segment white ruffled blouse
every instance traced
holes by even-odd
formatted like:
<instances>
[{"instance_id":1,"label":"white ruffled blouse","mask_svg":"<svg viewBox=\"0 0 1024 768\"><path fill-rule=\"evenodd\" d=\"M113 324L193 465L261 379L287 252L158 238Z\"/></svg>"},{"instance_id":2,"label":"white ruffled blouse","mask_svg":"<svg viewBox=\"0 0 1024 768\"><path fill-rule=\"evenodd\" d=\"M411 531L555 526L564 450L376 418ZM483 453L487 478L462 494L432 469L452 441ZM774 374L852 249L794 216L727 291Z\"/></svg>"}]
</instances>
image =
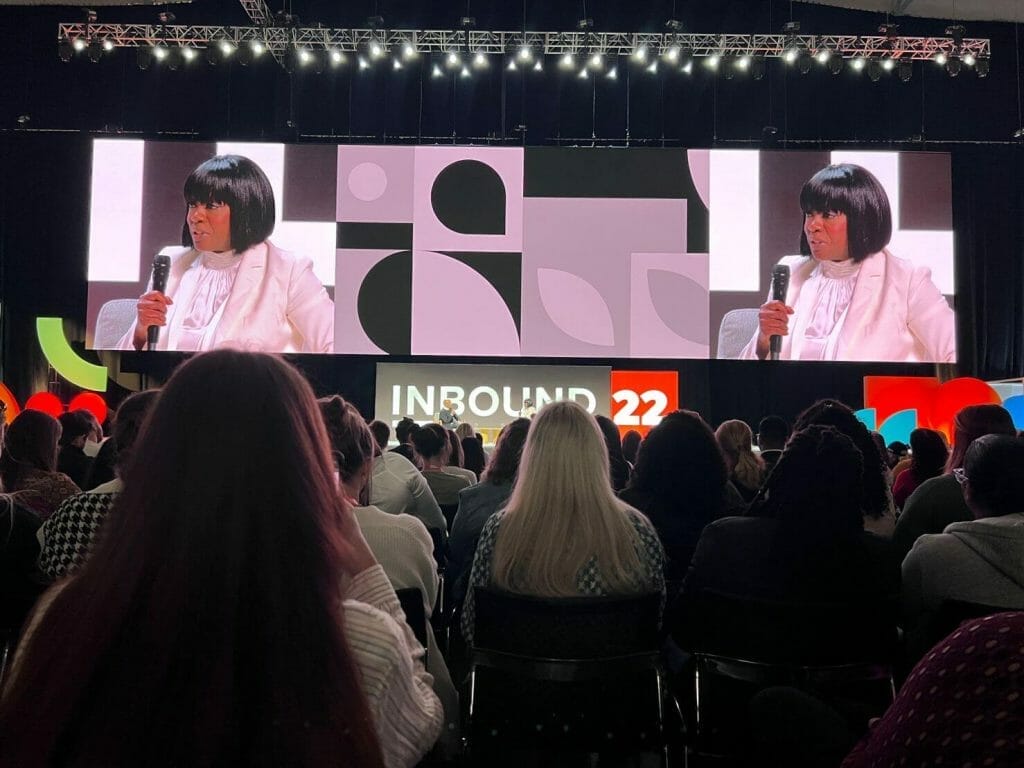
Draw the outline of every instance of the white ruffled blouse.
<instances>
[{"instance_id":1,"label":"white ruffled blouse","mask_svg":"<svg viewBox=\"0 0 1024 768\"><path fill-rule=\"evenodd\" d=\"M835 360L837 343L847 316L861 266L859 262L849 259L841 262L821 261L806 282L795 309L798 317L808 317L806 326L794 336L794 359L817 360Z\"/></svg>"},{"instance_id":2,"label":"white ruffled blouse","mask_svg":"<svg viewBox=\"0 0 1024 768\"><path fill-rule=\"evenodd\" d=\"M202 252L182 276L174 300L176 310L170 320L168 334L175 350L198 351L208 349L234 284L241 261L241 255L232 250L221 253Z\"/></svg>"}]
</instances>

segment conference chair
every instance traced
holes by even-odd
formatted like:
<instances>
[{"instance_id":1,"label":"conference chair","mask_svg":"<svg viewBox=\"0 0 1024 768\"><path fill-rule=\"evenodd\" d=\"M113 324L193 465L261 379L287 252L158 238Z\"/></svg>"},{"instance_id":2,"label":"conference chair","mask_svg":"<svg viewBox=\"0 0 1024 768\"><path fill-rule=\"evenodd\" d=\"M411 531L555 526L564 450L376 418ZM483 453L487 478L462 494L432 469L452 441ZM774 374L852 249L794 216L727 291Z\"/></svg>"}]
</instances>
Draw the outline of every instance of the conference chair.
<instances>
[{"instance_id":1,"label":"conference chair","mask_svg":"<svg viewBox=\"0 0 1024 768\"><path fill-rule=\"evenodd\" d=\"M468 747L473 758L500 749L506 751L526 748L580 751L585 753L657 751L668 765L669 737L665 722L669 702L660 655L659 629L660 593L626 597L549 599L517 595L478 586L474 590L475 609L474 642L470 658L468 705Z\"/></svg>"},{"instance_id":2,"label":"conference chair","mask_svg":"<svg viewBox=\"0 0 1024 768\"><path fill-rule=\"evenodd\" d=\"M118 342L129 329L136 318L137 308L137 298L129 299L116 299L105 302L102 306L98 315L94 336L94 347L100 349L110 349L115 348Z\"/></svg>"},{"instance_id":3,"label":"conference chair","mask_svg":"<svg viewBox=\"0 0 1024 768\"><path fill-rule=\"evenodd\" d=\"M416 638L425 649L427 648L427 619L423 603L423 595L420 589L413 587L394 590L405 615L406 622L412 630Z\"/></svg>"},{"instance_id":4,"label":"conference chair","mask_svg":"<svg viewBox=\"0 0 1024 768\"><path fill-rule=\"evenodd\" d=\"M743 308L728 311L723 318L719 329L717 349L717 359L735 359L751 339L758 328L758 318L759 308Z\"/></svg>"}]
</instances>

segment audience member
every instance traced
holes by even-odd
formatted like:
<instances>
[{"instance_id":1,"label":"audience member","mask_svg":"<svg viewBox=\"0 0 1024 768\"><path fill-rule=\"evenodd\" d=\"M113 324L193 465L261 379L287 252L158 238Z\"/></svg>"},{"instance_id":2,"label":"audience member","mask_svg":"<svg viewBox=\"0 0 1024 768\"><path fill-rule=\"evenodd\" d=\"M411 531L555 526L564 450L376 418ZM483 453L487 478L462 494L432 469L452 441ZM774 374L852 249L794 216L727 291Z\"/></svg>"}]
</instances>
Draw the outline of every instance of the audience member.
<instances>
[{"instance_id":1,"label":"audience member","mask_svg":"<svg viewBox=\"0 0 1024 768\"><path fill-rule=\"evenodd\" d=\"M449 431L437 424L429 424L414 432L412 436L415 449L423 468L422 472L433 495L439 505L452 508L452 516L458 504L458 491L475 483L463 475L458 475L447 471L451 445L447 436Z\"/></svg>"},{"instance_id":2,"label":"audience member","mask_svg":"<svg viewBox=\"0 0 1024 768\"><path fill-rule=\"evenodd\" d=\"M1024 646L1024 613L1014 612L983 617L964 624L928 653L912 671L892 705L842 763L842 768L887 768L891 766L1024 766L1024 665L1021 650Z\"/></svg>"},{"instance_id":3,"label":"audience member","mask_svg":"<svg viewBox=\"0 0 1024 768\"><path fill-rule=\"evenodd\" d=\"M824 425L833 426L852 440L862 455L863 467L862 483L863 525L866 530L886 537L892 537L895 524L895 509L891 494L891 486L887 474L887 468L882 455L866 427L848 406L835 400L824 399L816 402L799 415L794 425L794 431L813 425Z\"/></svg>"},{"instance_id":4,"label":"audience member","mask_svg":"<svg viewBox=\"0 0 1024 768\"><path fill-rule=\"evenodd\" d=\"M83 410L64 412L58 417L61 427L56 471L66 474L79 488L84 488L90 472L93 459L84 452L86 440L95 434L95 417Z\"/></svg>"},{"instance_id":5,"label":"audience member","mask_svg":"<svg viewBox=\"0 0 1024 768\"><path fill-rule=\"evenodd\" d=\"M40 526L38 515L18 504L11 495L0 493L0 637L8 636L16 638L25 619L43 589L43 580L38 577L36 563L39 551L39 545L36 534Z\"/></svg>"},{"instance_id":6,"label":"audience member","mask_svg":"<svg viewBox=\"0 0 1024 768\"><path fill-rule=\"evenodd\" d=\"M895 472L895 468L900 462L909 457L911 446L901 441L892 441L887 446L887 450L889 454L890 465L894 471L894 478L896 477Z\"/></svg>"},{"instance_id":7,"label":"audience member","mask_svg":"<svg viewBox=\"0 0 1024 768\"><path fill-rule=\"evenodd\" d=\"M397 451L378 451L374 459L368 499L370 504L390 514L408 514L420 520L435 539L435 543L442 551L447 535L447 525L443 514L424 476L414 463Z\"/></svg>"},{"instance_id":8,"label":"audience member","mask_svg":"<svg viewBox=\"0 0 1024 768\"><path fill-rule=\"evenodd\" d=\"M909 466L896 477L893 488L894 502L898 508L902 509L907 499L915 489L927 480L941 474L948 458L948 450L941 434L935 430L919 428L911 432L910 439L912 453Z\"/></svg>"},{"instance_id":9,"label":"audience member","mask_svg":"<svg viewBox=\"0 0 1024 768\"><path fill-rule=\"evenodd\" d=\"M464 478L474 485L478 480L478 475L465 468L464 463L464 454L461 441L453 429L445 429L445 435L449 443L449 452L447 464L443 469L451 474Z\"/></svg>"},{"instance_id":10,"label":"audience member","mask_svg":"<svg viewBox=\"0 0 1024 768\"><path fill-rule=\"evenodd\" d=\"M84 563L94 545L94 541L123 485L120 475L127 465L137 436L145 418L158 396L156 389L130 395L120 406L115 417L113 437L108 441L115 447L118 477L89 491L73 495L64 501L44 524L39 532L40 545L39 568L51 582L70 573Z\"/></svg>"},{"instance_id":11,"label":"audience member","mask_svg":"<svg viewBox=\"0 0 1024 768\"><path fill-rule=\"evenodd\" d=\"M518 475L511 497L504 509L486 520L475 554L462 616L462 629L467 642L472 643L474 615L472 587L491 585L510 592L547 597L622 595L664 591L664 549L647 518L615 497L610 483L606 442L594 418L573 401L549 403L536 414L527 435Z\"/></svg>"},{"instance_id":12,"label":"audience member","mask_svg":"<svg viewBox=\"0 0 1024 768\"><path fill-rule=\"evenodd\" d=\"M412 444L412 434L420 428L416 421L406 415L398 423L395 427L395 433L398 444L392 451L404 457L415 465L419 469L419 461Z\"/></svg>"},{"instance_id":13,"label":"audience member","mask_svg":"<svg viewBox=\"0 0 1024 768\"><path fill-rule=\"evenodd\" d=\"M390 514L361 500L366 498L371 476L376 443L365 422L356 409L342 398L336 395L318 401L337 464L342 492L352 506L357 523L371 550L395 589L417 588L422 596L427 625L427 647L426 668L433 676L433 687L443 704L446 716L446 726L443 735L451 748L458 737L459 711L458 698L444 658L436 645L430 620L437 598L439 583L431 538L422 522L407 514Z\"/></svg>"},{"instance_id":14,"label":"audience member","mask_svg":"<svg viewBox=\"0 0 1024 768\"><path fill-rule=\"evenodd\" d=\"M765 466L765 473L770 472L780 458L790 433L790 428L786 421L779 416L770 415L763 418L758 424L757 442L760 452L760 456Z\"/></svg>"},{"instance_id":15,"label":"audience member","mask_svg":"<svg viewBox=\"0 0 1024 768\"><path fill-rule=\"evenodd\" d=\"M725 510L726 465L714 434L704 420L696 412L680 410L667 415L649 433L640 445L635 468L628 486L619 494L621 499L646 515L656 530L664 546L667 560L665 575L669 583L678 583L684 578L702 531L707 524L723 515Z\"/></svg>"},{"instance_id":16,"label":"audience member","mask_svg":"<svg viewBox=\"0 0 1024 768\"><path fill-rule=\"evenodd\" d=\"M710 523L703 531L684 582L673 624L673 635L681 648L689 648L704 628L705 621L700 612L702 594L706 589L746 598L798 602L883 602L895 597L899 587L899 571L887 541L862 529L863 460L852 440L832 426L813 425L793 432L781 458L766 482L765 492L748 517L727 517Z\"/></svg>"},{"instance_id":17,"label":"audience member","mask_svg":"<svg viewBox=\"0 0 1024 768\"><path fill-rule=\"evenodd\" d=\"M764 463L753 451L752 442L753 436L750 427L742 420L728 420L720 425L716 431L715 435L726 463L730 480L747 503L754 499L764 479Z\"/></svg>"},{"instance_id":18,"label":"audience member","mask_svg":"<svg viewBox=\"0 0 1024 768\"><path fill-rule=\"evenodd\" d=\"M81 490L66 474L56 471L58 443L61 432L60 423L52 416L36 410L23 410L6 429L3 451L0 455L0 480L8 493L15 494L18 502L35 512L42 521L48 518L63 500Z\"/></svg>"},{"instance_id":19,"label":"audience member","mask_svg":"<svg viewBox=\"0 0 1024 768\"><path fill-rule=\"evenodd\" d=\"M1001 406L990 404L966 406L957 413L953 423L953 443L943 475L924 481L907 499L893 535L896 554L902 558L908 553L916 540L924 533L941 533L951 523L970 520L972 516L952 471L962 466L964 457L970 445L976 439L986 434L1015 435L1016 431L1010 414Z\"/></svg>"},{"instance_id":20,"label":"audience member","mask_svg":"<svg viewBox=\"0 0 1024 768\"><path fill-rule=\"evenodd\" d=\"M623 454L619 429L611 419L601 414L595 417L605 441L608 455L610 478L613 490L617 492L622 490L628 482L631 469Z\"/></svg>"},{"instance_id":21,"label":"audience member","mask_svg":"<svg viewBox=\"0 0 1024 768\"><path fill-rule=\"evenodd\" d=\"M487 458L482 445L475 435L461 438L461 446L463 454L463 463L464 469L472 472L476 478L480 478L482 475L486 466Z\"/></svg>"},{"instance_id":22,"label":"audience member","mask_svg":"<svg viewBox=\"0 0 1024 768\"><path fill-rule=\"evenodd\" d=\"M463 600L466 589L466 581L482 528L488 519L503 506L511 494L518 470L522 451L531 422L525 418L518 418L505 426L499 434L492 457L479 483L459 491L459 504L451 529L447 579L452 585L452 598L458 604Z\"/></svg>"},{"instance_id":23,"label":"audience member","mask_svg":"<svg viewBox=\"0 0 1024 768\"><path fill-rule=\"evenodd\" d=\"M635 467L638 451L643 439L640 433L636 430L630 429L622 436L622 448L623 456L631 467Z\"/></svg>"},{"instance_id":24,"label":"audience member","mask_svg":"<svg viewBox=\"0 0 1024 768\"><path fill-rule=\"evenodd\" d=\"M387 450L391 435L391 428L386 422L379 420L372 420L368 426L373 436L379 452Z\"/></svg>"},{"instance_id":25,"label":"audience member","mask_svg":"<svg viewBox=\"0 0 1024 768\"><path fill-rule=\"evenodd\" d=\"M455 435L461 440L468 438L474 437L476 433L474 427L468 422L462 421L455 429Z\"/></svg>"},{"instance_id":26,"label":"audience member","mask_svg":"<svg viewBox=\"0 0 1024 768\"><path fill-rule=\"evenodd\" d=\"M903 600L905 627L912 644L926 632L929 621L946 599L1024 611L1024 442L1015 436L990 434L974 440L966 452L962 469L957 469L954 477L961 482L965 501L972 514L973 520L949 524L942 534L925 534L918 538L903 563Z\"/></svg>"},{"instance_id":27,"label":"audience member","mask_svg":"<svg viewBox=\"0 0 1024 768\"><path fill-rule=\"evenodd\" d=\"M413 766L435 741L444 715L422 663L423 650L405 623L395 594L336 486L328 439L310 387L293 368L275 357L223 350L197 355L178 368L164 388L137 441L124 476L125 483L92 556L73 578L64 580L43 597L27 629L0 706L0 739L10 765L303 765Z\"/></svg>"}]
</instances>

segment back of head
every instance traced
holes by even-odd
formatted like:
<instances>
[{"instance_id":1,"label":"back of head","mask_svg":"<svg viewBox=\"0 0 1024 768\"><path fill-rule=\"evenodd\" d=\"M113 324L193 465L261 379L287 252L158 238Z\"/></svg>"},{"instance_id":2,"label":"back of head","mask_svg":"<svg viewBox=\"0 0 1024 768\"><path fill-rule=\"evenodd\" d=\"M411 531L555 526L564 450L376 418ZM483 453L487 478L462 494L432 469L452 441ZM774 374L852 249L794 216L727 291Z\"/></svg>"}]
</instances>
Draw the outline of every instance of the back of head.
<instances>
[{"instance_id":1,"label":"back of head","mask_svg":"<svg viewBox=\"0 0 1024 768\"><path fill-rule=\"evenodd\" d=\"M455 429L455 433L461 441L467 438L471 438L475 436L475 430L472 424L462 420Z\"/></svg>"},{"instance_id":2,"label":"back of head","mask_svg":"<svg viewBox=\"0 0 1024 768\"><path fill-rule=\"evenodd\" d=\"M524 593L552 596L577 595L576 578L581 568L594 556L611 594L635 586L639 561L635 546L636 534L611 489L606 441L594 418L576 402L562 401L548 404L533 419L528 432L513 493L507 505L494 556L494 580L498 586Z\"/></svg>"},{"instance_id":3,"label":"back of head","mask_svg":"<svg viewBox=\"0 0 1024 768\"><path fill-rule=\"evenodd\" d=\"M522 452L531 423L529 419L520 417L509 423L501 430L486 469L481 477L482 481L495 485L514 482L519 468Z\"/></svg>"},{"instance_id":4,"label":"back of head","mask_svg":"<svg viewBox=\"0 0 1024 768\"><path fill-rule=\"evenodd\" d=\"M965 496L975 517L995 517L1024 512L1024 441L1015 436L989 434L976 439L967 450L963 467L967 481Z\"/></svg>"},{"instance_id":5,"label":"back of head","mask_svg":"<svg viewBox=\"0 0 1024 768\"><path fill-rule=\"evenodd\" d=\"M877 431L869 431L869 434L873 441L885 467L891 469L897 461L897 457L891 453L886 445L884 437Z\"/></svg>"},{"instance_id":6,"label":"back of head","mask_svg":"<svg viewBox=\"0 0 1024 768\"><path fill-rule=\"evenodd\" d=\"M349 482L373 459L375 442L369 428L356 408L337 395L317 400L326 427L335 462L340 478L344 482Z\"/></svg>"},{"instance_id":7,"label":"back of head","mask_svg":"<svg viewBox=\"0 0 1024 768\"><path fill-rule=\"evenodd\" d=\"M481 444L475 436L464 437L460 442L463 455L463 467L474 472L479 478L484 471L487 463L486 455Z\"/></svg>"},{"instance_id":8,"label":"back of head","mask_svg":"<svg viewBox=\"0 0 1024 768\"><path fill-rule=\"evenodd\" d=\"M395 433L397 441L401 444L410 442L412 433L416 431L420 428L416 421L410 417L404 416L395 427Z\"/></svg>"},{"instance_id":9,"label":"back of head","mask_svg":"<svg viewBox=\"0 0 1024 768\"><path fill-rule=\"evenodd\" d=\"M137 440L125 473L125 490L118 496L93 555L47 611L4 700L1 737L28 764L45 764L55 743L69 763L116 765L169 764L336 765L340 754L357 764L381 765L367 705L339 617L342 552L338 499L325 429L309 386L292 366L275 357L224 350L197 355L177 369L162 391ZM67 637L75 637L75 654L67 654Z\"/></svg>"},{"instance_id":10,"label":"back of head","mask_svg":"<svg viewBox=\"0 0 1024 768\"><path fill-rule=\"evenodd\" d=\"M448 466L464 467L464 455L460 439L454 431L450 429L445 429L446 437L449 443Z\"/></svg>"},{"instance_id":11,"label":"back of head","mask_svg":"<svg viewBox=\"0 0 1024 768\"><path fill-rule=\"evenodd\" d=\"M910 444L912 451L911 464L910 469L918 483L941 474L948 458L948 450L942 435L933 429L919 428L913 431L910 436Z\"/></svg>"},{"instance_id":12,"label":"back of head","mask_svg":"<svg viewBox=\"0 0 1024 768\"><path fill-rule=\"evenodd\" d=\"M763 479L764 464L762 460L753 454L752 445L753 436L749 425L740 420L729 420L722 423L714 434L728 463L732 468L733 475L747 488L758 489Z\"/></svg>"},{"instance_id":13,"label":"back of head","mask_svg":"<svg viewBox=\"0 0 1024 768\"><path fill-rule=\"evenodd\" d=\"M87 411L79 410L62 413L58 418L61 428L59 443L61 447L70 445L81 438L83 440L94 433L94 419L89 416Z\"/></svg>"},{"instance_id":14,"label":"back of head","mask_svg":"<svg viewBox=\"0 0 1024 768\"><path fill-rule=\"evenodd\" d=\"M953 426L953 444L946 465L946 472L950 473L953 469L963 466L964 457L971 443L978 438L986 434L1015 435L1016 430L1009 412L1001 406L993 404L980 404L963 407L955 416Z\"/></svg>"},{"instance_id":15,"label":"back of head","mask_svg":"<svg viewBox=\"0 0 1024 768\"><path fill-rule=\"evenodd\" d=\"M447 462L450 445L447 435L448 430L437 424L428 424L416 430L411 433L412 443L418 455L424 460L437 459Z\"/></svg>"},{"instance_id":16,"label":"back of head","mask_svg":"<svg viewBox=\"0 0 1024 768\"><path fill-rule=\"evenodd\" d=\"M50 472L55 471L58 443L61 430L59 422L51 416L40 411L32 410L23 410L8 426L5 433L3 450L0 454L0 476L7 491L17 490L22 479L26 473L35 470Z\"/></svg>"},{"instance_id":17,"label":"back of head","mask_svg":"<svg viewBox=\"0 0 1024 768\"><path fill-rule=\"evenodd\" d=\"M391 436L391 428L386 422L379 420L374 420L369 423L369 428L380 451L386 450Z\"/></svg>"},{"instance_id":18,"label":"back of head","mask_svg":"<svg viewBox=\"0 0 1024 768\"><path fill-rule=\"evenodd\" d=\"M636 464L637 453L642 440L642 435L636 430L630 429L622 437L622 449L624 458L632 464Z\"/></svg>"},{"instance_id":19,"label":"back of head","mask_svg":"<svg viewBox=\"0 0 1024 768\"><path fill-rule=\"evenodd\" d=\"M851 439L832 426L813 425L794 431L780 459L767 481L764 495L765 499L757 514L777 519L785 533L799 541L849 541L859 536L863 528L861 507L863 462L861 453Z\"/></svg>"},{"instance_id":20,"label":"back of head","mask_svg":"<svg viewBox=\"0 0 1024 768\"><path fill-rule=\"evenodd\" d=\"M783 449L790 433L790 428L786 421L777 415L770 415L761 419L758 426L757 440L760 450L779 450Z\"/></svg>"},{"instance_id":21,"label":"back of head","mask_svg":"<svg viewBox=\"0 0 1024 768\"><path fill-rule=\"evenodd\" d=\"M621 436L618 428L613 421L609 417L602 415L598 415L594 417L604 438L608 451L609 457L623 459L622 451Z\"/></svg>"},{"instance_id":22,"label":"back of head","mask_svg":"<svg viewBox=\"0 0 1024 768\"><path fill-rule=\"evenodd\" d=\"M856 416L850 407L834 399L824 399L816 402L798 416L794 426L795 431L814 425L825 426L832 426L851 439L861 454L863 466L863 492L860 497L864 514L877 518L883 516L889 509L888 485L885 472L886 465L876 443L867 428Z\"/></svg>"},{"instance_id":23,"label":"back of head","mask_svg":"<svg viewBox=\"0 0 1024 768\"><path fill-rule=\"evenodd\" d=\"M116 464L119 469L128 465L138 435L141 430L144 421L157 399L159 394L158 390L146 390L132 395L125 399L119 407L115 416L112 437L116 451Z\"/></svg>"},{"instance_id":24,"label":"back of head","mask_svg":"<svg viewBox=\"0 0 1024 768\"><path fill-rule=\"evenodd\" d=\"M668 414L648 434L640 445L635 468L629 487L647 496L662 507L677 509L680 516L692 516L699 522L707 523L719 516L723 507L723 495L728 473L724 459L714 434L700 415L692 411L680 410Z\"/></svg>"}]
</instances>

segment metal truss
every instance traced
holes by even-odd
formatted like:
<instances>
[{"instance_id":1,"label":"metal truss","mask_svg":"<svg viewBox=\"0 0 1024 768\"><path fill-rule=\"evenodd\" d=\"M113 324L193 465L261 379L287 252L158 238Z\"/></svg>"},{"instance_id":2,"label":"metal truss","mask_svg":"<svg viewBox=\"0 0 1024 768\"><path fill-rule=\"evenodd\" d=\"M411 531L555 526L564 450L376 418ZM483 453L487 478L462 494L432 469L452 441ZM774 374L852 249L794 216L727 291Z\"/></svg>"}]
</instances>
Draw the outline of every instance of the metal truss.
<instances>
[{"instance_id":1,"label":"metal truss","mask_svg":"<svg viewBox=\"0 0 1024 768\"><path fill-rule=\"evenodd\" d=\"M664 55L701 57L722 56L780 57L793 50L814 55L823 52L846 58L888 58L913 61L930 60L941 54L982 59L991 57L991 40L973 38L956 41L949 37L913 37L834 35L751 35L717 34L565 32L520 32L465 30L392 30L259 26L212 26L62 23L58 25L58 39L98 41L120 48L135 48L160 44L201 48L224 42L235 44L261 42L277 59L293 48L355 53L376 44L382 53L402 50L408 43L416 53L460 53L507 54L529 48L531 55L583 55L630 56L642 51L651 58ZM253 21L271 20L263 0L241 0Z\"/></svg>"}]
</instances>

